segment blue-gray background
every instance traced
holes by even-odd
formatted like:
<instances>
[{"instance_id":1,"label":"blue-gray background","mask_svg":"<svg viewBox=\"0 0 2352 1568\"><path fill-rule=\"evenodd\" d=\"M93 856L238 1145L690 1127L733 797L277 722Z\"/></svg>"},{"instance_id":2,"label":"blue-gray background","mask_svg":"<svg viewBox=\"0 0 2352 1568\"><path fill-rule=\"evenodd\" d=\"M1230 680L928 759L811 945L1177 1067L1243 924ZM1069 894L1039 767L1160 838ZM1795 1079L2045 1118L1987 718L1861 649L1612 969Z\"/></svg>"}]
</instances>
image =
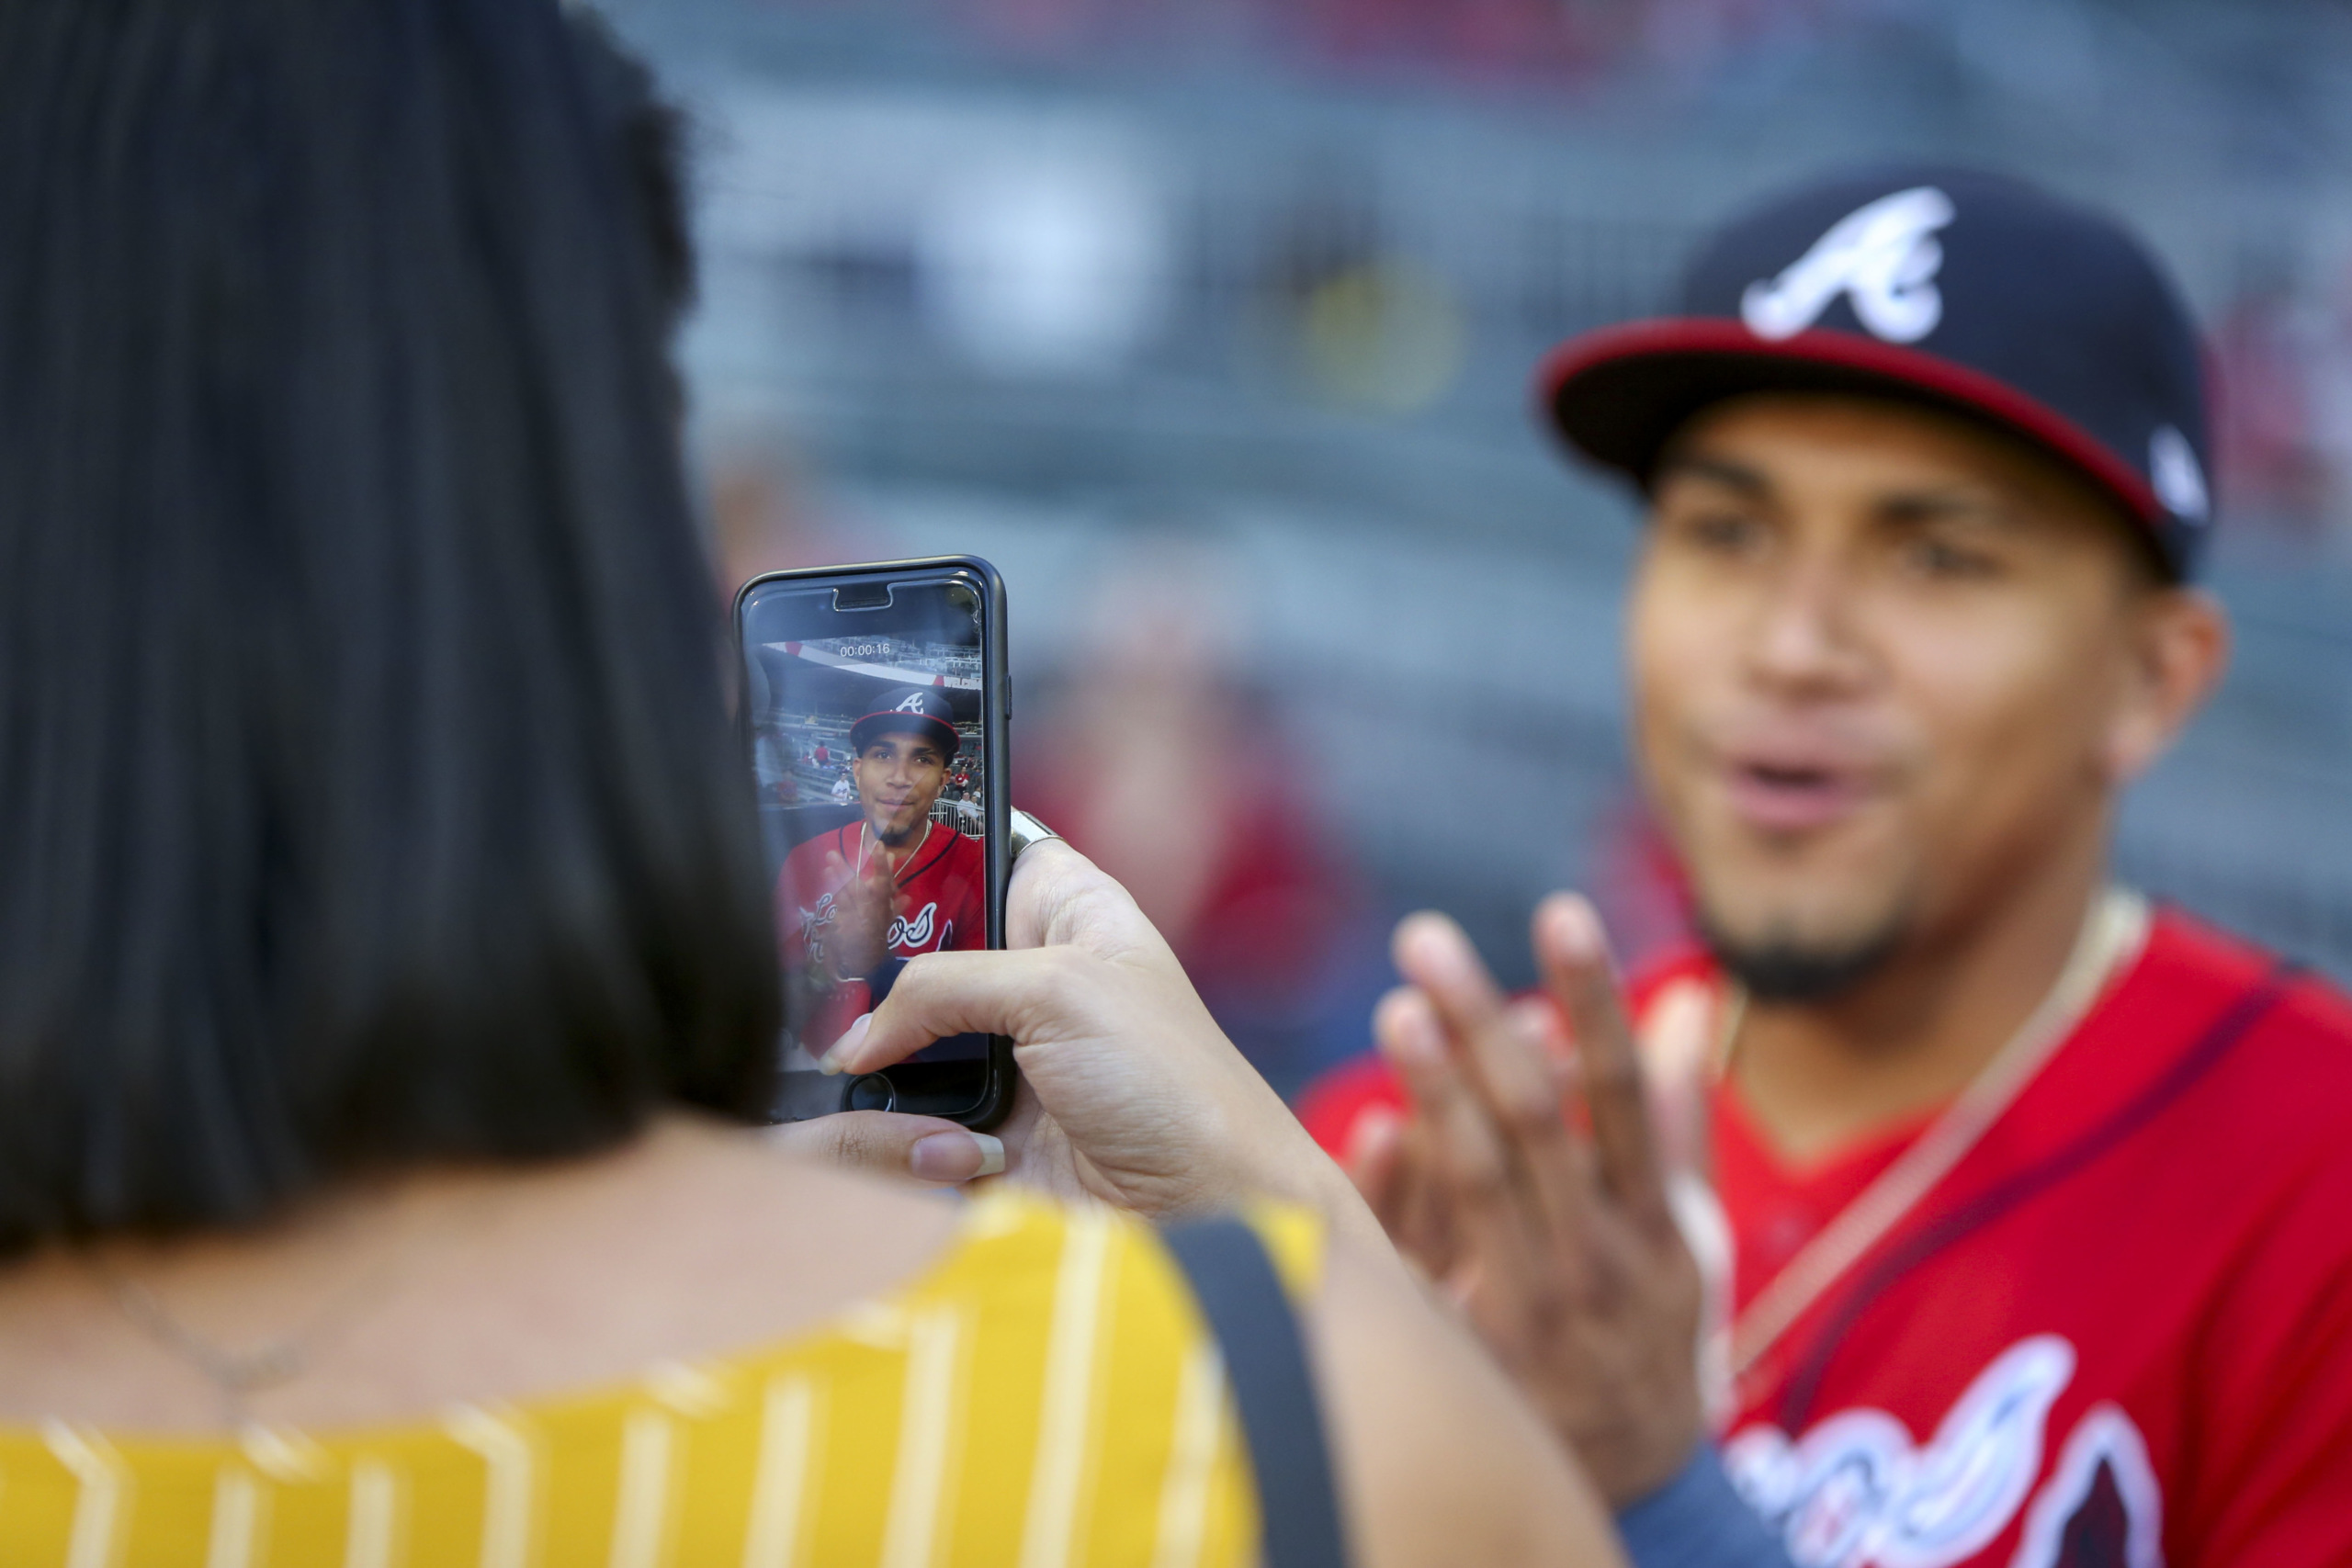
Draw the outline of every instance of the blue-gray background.
<instances>
[{"instance_id":1,"label":"blue-gray background","mask_svg":"<svg viewBox=\"0 0 2352 1568\"><path fill-rule=\"evenodd\" d=\"M605 0L690 118L704 296L685 344L698 472L724 577L780 565L954 550L987 555L1006 573L1013 609L1018 798L1056 806L1166 921L1227 1021L1283 1084L1361 1043L1388 917L1422 902L1457 911L1508 976L1525 978L1524 909L1553 886L1596 886L1634 950L1668 939L1673 906L1625 773L1616 604L1632 539L1624 497L1563 465L1529 416L1531 368L1566 333L1659 308L1693 236L1771 186L1842 162L1921 152L2008 167L2110 207L2154 239L2202 316L2223 382L2221 543L2211 579L2238 620L2239 659L2222 699L2129 804L2121 854L2137 881L2345 976L2352 964L2352 21L2324 5L1998 0ZM1195 772L1222 779L1204 806L1184 790Z\"/></svg>"}]
</instances>

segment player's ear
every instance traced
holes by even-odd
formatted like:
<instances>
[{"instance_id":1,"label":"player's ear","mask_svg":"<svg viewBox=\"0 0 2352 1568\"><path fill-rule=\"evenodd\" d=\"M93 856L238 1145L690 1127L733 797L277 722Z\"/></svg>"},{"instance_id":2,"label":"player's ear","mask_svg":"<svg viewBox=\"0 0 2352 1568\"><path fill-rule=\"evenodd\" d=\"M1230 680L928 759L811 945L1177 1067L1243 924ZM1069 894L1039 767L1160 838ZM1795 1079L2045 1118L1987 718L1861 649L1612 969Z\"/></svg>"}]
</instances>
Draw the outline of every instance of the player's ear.
<instances>
[{"instance_id":1,"label":"player's ear","mask_svg":"<svg viewBox=\"0 0 2352 1568\"><path fill-rule=\"evenodd\" d=\"M2163 754L2219 685L2228 665L2232 637L2226 613L2213 595L2191 586L2164 585L2143 589L2125 607L2124 631L2128 639L2124 684L2109 726L2103 759L2111 784L2122 784L2139 776Z\"/></svg>"}]
</instances>

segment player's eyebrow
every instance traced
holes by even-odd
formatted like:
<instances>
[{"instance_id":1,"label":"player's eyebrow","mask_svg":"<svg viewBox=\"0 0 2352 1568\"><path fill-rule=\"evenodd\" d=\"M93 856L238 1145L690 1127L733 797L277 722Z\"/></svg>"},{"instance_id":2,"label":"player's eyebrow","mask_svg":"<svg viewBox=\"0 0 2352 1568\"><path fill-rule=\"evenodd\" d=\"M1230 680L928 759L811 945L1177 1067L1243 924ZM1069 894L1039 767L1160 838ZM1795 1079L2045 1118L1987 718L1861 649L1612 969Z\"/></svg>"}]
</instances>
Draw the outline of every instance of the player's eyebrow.
<instances>
[{"instance_id":1,"label":"player's eyebrow","mask_svg":"<svg viewBox=\"0 0 2352 1568\"><path fill-rule=\"evenodd\" d=\"M2017 509L1998 496L1970 485L1939 490L1933 489L1898 492L1878 499L1873 509L1881 522L1896 526L1917 526L1944 521L1958 521L2014 527L2021 521Z\"/></svg>"},{"instance_id":2,"label":"player's eyebrow","mask_svg":"<svg viewBox=\"0 0 2352 1568\"><path fill-rule=\"evenodd\" d=\"M1737 491L1751 499L1761 499L1770 493L1770 484L1760 471L1735 459L1699 451L1669 452L1659 463L1652 477L1653 491L1671 479L1687 478L1711 482Z\"/></svg>"}]
</instances>

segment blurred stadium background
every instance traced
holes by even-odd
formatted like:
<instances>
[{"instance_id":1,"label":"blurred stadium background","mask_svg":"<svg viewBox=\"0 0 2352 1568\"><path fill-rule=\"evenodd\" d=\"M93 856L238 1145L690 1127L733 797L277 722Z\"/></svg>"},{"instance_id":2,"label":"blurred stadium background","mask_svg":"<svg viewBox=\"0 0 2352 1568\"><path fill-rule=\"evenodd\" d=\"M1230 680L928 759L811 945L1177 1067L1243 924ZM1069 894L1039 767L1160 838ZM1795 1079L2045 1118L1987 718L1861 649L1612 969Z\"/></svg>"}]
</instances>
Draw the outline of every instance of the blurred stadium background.
<instances>
[{"instance_id":1,"label":"blurred stadium background","mask_svg":"<svg viewBox=\"0 0 2352 1568\"><path fill-rule=\"evenodd\" d=\"M1555 885L1594 887L1635 950L1671 937L1673 892L1629 789L1618 694L1616 596L1633 541L1623 496L1562 466L1529 415L1530 369L1565 334L1661 307L1693 236L1774 185L1841 162L1918 152L2012 168L2120 211L2154 238L2200 311L2222 378L2222 531L2213 576L2243 637L2223 699L2130 806L2125 863L2143 886L2352 978L2352 17L2335 5L2161 0L603 0L691 116L705 283L686 346L697 452L727 584L768 567L956 550L985 554L1006 572L1013 606L1018 801L1036 807L1139 888L1242 1042L1285 1084L1362 1043L1387 918L1423 902L1459 912L1508 976L1525 979L1524 910Z\"/></svg>"}]
</instances>

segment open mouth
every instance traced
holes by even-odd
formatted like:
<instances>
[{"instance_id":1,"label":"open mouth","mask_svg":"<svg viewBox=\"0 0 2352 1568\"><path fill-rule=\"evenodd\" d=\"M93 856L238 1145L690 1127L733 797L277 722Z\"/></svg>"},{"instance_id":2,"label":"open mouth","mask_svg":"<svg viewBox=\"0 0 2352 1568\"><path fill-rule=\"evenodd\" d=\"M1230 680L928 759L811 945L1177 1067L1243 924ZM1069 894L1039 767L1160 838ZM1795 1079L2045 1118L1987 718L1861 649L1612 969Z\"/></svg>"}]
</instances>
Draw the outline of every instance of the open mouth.
<instances>
[{"instance_id":1,"label":"open mouth","mask_svg":"<svg viewBox=\"0 0 2352 1568\"><path fill-rule=\"evenodd\" d=\"M1858 809L1867 796L1867 781L1860 769L1783 758L1733 760L1725 773L1733 811L1746 823L1767 831L1799 832L1828 826Z\"/></svg>"}]
</instances>

